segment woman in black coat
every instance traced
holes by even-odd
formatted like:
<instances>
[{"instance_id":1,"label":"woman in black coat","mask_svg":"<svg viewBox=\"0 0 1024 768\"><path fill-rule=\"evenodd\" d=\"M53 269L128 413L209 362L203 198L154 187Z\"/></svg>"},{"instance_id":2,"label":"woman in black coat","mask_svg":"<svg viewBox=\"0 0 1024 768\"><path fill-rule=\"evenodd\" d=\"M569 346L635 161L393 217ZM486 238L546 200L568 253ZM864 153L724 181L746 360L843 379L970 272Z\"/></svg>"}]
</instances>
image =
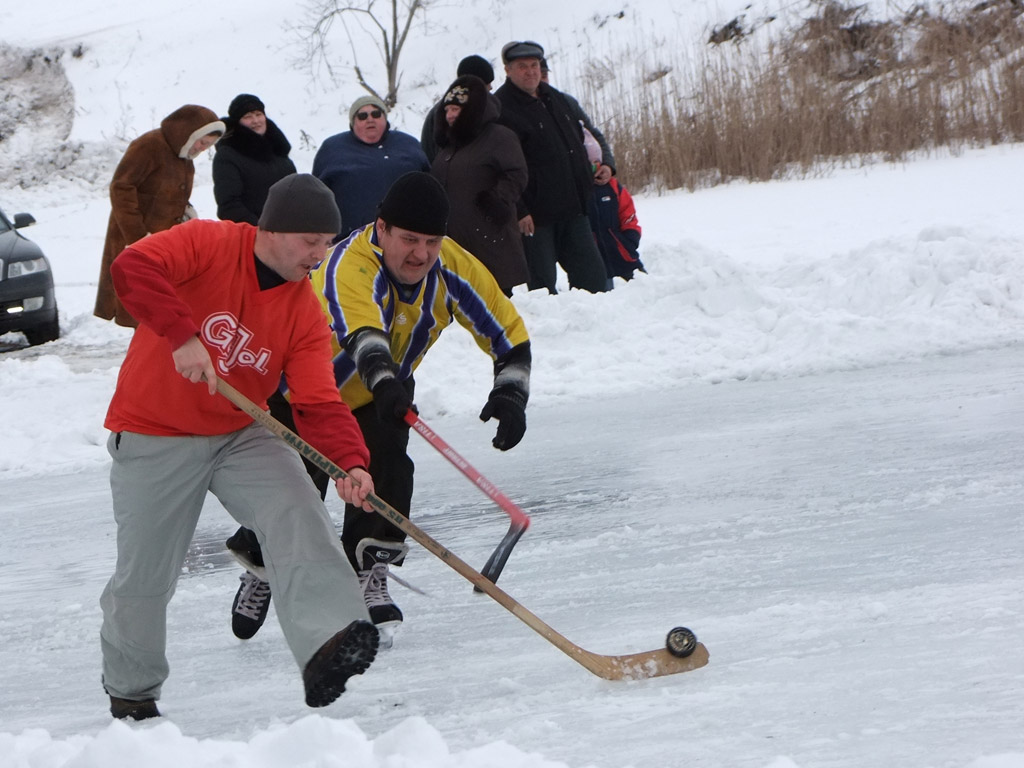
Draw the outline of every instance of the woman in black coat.
<instances>
[{"instance_id":1,"label":"woman in black coat","mask_svg":"<svg viewBox=\"0 0 1024 768\"><path fill-rule=\"evenodd\" d=\"M250 94L241 94L232 101L225 119L227 134L218 144L213 163L214 196L218 206L217 214L220 219L257 224L271 185L285 176L295 173L297 168L288 156L291 146L282 132L265 114L263 101Z\"/></svg>"},{"instance_id":2,"label":"woman in black coat","mask_svg":"<svg viewBox=\"0 0 1024 768\"><path fill-rule=\"evenodd\" d=\"M448 235L482 262L494 276L502 290L509 296L515 285L527 283L528 273L521 237L517 223L517 203L528 180L526 162L516 135L509 129L496 122L500 112L500 103L490 94L484 82L475 76L465 75L456 79L448 89L435 119L435 139L439 148L430 170L448 192L451 208L448 226Z\"/></svg>"}]
</instances>

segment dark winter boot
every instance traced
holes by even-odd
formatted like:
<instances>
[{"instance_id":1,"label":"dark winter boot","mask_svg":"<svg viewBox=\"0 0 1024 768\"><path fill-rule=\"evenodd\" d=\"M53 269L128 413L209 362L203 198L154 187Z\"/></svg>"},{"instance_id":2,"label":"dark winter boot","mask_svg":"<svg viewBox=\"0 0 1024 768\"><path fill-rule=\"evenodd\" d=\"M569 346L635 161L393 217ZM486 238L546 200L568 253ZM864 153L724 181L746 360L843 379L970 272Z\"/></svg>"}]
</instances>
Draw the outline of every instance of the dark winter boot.
<instances>
[{"instance_id":1,"label":"dark winter boot","mask_svg":"<svg viewBox=\"0 0 1024 768\"><path fill-rule=\"evenodd\" d=\"M110 711L115 719L129 719L137 721L161 716L154 700L131 700L110 696Z\"/></svg>"},{"instance_id":2,"label":"dark winter boot","mask_svg":"<svg viewBox=\"0 0 1024 768\"><path fill-rule=\"evenodd\" d=\"M390 648L393 641L393 635L403 620L403 614L390 596L388 590L389 565L402 563L408 551L408 545L398 542L365 538L356 546L356 557L359 568L357 573L364 595L364 600L370 615L371 620L381 632L381 647Z\"/></svg>"},{"instance_id":3,"label":"dark winter boot","mask_svg":"<svg viewBox=\"0 0 1024 768\"><path fill-rule=\"evenodd\" d=\"M233 602L232 609L232 628L234 635L240 639L251 639L263 625L267 617L271 599L271 589L269 584L248 570L240 576L241 583Z\"/></svg>"},{"instance_id":4,"label":"dark winter boot","mask_svg":"<svg viewBox=\"0 0 1024 768\"><path fill-rule=\"evenodd\" d=\"M321 707L329 705L345 691L345 684L350 677L365 672L375 658L379 642L379 633L374 625L364 620L356 620L336 634L317 651L306 665L303 675L306 705L310 707Z\"/></svg>"}]
</instances>

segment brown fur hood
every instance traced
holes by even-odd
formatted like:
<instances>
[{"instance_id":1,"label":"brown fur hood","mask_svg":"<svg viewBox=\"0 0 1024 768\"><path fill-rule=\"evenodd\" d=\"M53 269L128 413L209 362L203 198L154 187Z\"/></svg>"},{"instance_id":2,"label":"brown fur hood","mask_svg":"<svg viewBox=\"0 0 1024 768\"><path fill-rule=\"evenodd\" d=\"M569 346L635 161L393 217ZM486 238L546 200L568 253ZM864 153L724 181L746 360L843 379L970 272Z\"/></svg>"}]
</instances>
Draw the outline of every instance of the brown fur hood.
<instances>
[{"instance_id":1,"label":"brown fur hood","mask_svg":"<svg viewBox=\"0 0 1024 768\"><path fill-rule=\"evenodd\" d=\"M192 104L180 107L162 120L160 130L165 140L177 156L183 159L188 159L188 151L197 139L211 133L218 133L223 135L226 129L225 125L211 109Z\"/></svg>"}]
</instances>

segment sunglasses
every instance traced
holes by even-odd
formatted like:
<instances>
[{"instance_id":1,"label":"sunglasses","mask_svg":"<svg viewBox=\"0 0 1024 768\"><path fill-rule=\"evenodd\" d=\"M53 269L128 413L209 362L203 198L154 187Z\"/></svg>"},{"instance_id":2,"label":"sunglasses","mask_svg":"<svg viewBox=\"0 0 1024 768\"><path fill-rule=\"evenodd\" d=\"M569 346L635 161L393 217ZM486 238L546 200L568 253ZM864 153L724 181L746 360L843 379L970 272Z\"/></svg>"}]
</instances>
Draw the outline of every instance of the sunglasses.
<instances>
[{"instance_id":1,"label":"sunglasses","mask_svg":"<svg viewBox=\"0 0 1024 768\"><path fill-rule=\"evenodd\" d=\"M357 120L361 121L365 121L371 117L375 119L380 119L383 115L383 111L379 109L374 109L368 112L357 112L355 116Z\"/></svg>"}]
</instances>

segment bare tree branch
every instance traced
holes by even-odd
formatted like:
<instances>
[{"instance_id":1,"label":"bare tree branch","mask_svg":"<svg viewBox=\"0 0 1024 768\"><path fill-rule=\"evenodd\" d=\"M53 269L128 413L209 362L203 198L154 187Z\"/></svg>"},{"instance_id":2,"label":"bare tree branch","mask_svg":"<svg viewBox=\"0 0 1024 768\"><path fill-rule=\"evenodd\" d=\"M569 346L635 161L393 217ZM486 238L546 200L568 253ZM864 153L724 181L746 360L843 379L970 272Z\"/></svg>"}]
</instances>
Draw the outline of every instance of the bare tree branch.
<instances>
[{"instance_id":1,"label":"bare tree branch","mask_svg":"<svg viewBox=\"0 0 1024 768\"><path fill-rule=\"evenodd\" d=\"M389 0L390 26L386 26L379 13L378 0L368 0L344 2L337 0L318 0L307 7L310 23L304 27L302 36L307 59L314 71L321 65L332 79L336 81L336 68L332 66L328 52L328 40L335 21L340 21L352 52L353 68L357 81L364 90L381 99L380 90L367 81L359 62L359 46L367 29L361 22L366 22L379 40L375 45L386 70L387 88L382 99L389 109L396 104L401 76L399 68L400 56L418 12L426 10L430 0ZM358 31L351 29L346 21L351 17L356 23Z\"/></svg>"}]
</instances>

